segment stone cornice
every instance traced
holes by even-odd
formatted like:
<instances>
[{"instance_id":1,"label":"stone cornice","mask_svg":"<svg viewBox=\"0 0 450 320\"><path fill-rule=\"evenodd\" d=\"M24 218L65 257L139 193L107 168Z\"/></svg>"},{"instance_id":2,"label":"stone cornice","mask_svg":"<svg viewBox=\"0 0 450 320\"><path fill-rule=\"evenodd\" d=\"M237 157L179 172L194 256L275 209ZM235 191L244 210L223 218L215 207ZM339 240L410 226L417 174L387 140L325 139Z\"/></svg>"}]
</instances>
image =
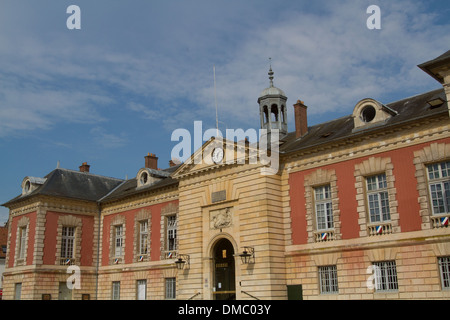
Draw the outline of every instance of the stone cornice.
<instances>
[{"instance_id":1,"label":"stone cornice","mask_svg":"<svg viewBox=\"0 0 450 320\"><path fill-rule=\"evenodd\" d=\"M427 119L426 123L422 122L413 123L406 126L392 128L390 130L353 138L354 139L345 139L303 150L287 155L282 155L283 171L290 173L306 169L340 162L348 160L393 150L405 147L438 140L450 137L450 126L447 119L437 118ZM398 136L398 132L404 132L403 136ZM417 128L424 128L418 132ZM383 136L382 140L378 139Z\"/></svg>"},{"instance_id":2,"label":"stone cornice","mask_svg":"<svg viewBox=\"0 0 450 320\"><path fill-rule=\"evenodd\" d=\"M323 254L336 252L373 249L389 248L412 245L417 245L427 243L429 244L443 242L450 242L450 236L447 228L440 228L440 229L413 231L409 232L396 233L385 235L363 237L352 239L340 240L324 242L311 243L299 245L292 245L286 246L285 256L307 255L316 254Z\"/></svg>"},{"instance_id":3,"label":"stone cornice","mask_svg":"<svg viewBox=\"0 0 450 320\"><path fill-rule=\"evenodd\" d=\"M130 210L148 206L160 203L176 200L178 199L178 188L171 187L170 188L159 189L156 195L154 191L152 195L147 192L141 194L135 195L118 200L113 201L108 203L102 204L102 214L111 214Z\"/></svg>"}]
</instances>

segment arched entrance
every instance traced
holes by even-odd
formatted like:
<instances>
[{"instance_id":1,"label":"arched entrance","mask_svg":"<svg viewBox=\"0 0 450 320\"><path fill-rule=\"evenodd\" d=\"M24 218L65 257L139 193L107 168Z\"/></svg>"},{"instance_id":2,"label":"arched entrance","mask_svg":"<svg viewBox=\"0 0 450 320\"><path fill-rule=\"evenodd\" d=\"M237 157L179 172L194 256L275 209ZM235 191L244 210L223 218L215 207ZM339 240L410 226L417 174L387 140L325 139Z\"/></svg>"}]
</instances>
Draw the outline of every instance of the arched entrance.
<instances>
[{"instance_id":1,"label":"arched entrance","mask_svg":"<svg viewBox=\"0 0 450 320\"><path fill-rule=\"evenodd\" d=\"M214 288L213 295L215 300L232 300L236 299L235 278L235 266L234 249L232 243L227 239L223 238L223 239L218 240L213 249L213 266Z\"/></svg>"}]
</instances>

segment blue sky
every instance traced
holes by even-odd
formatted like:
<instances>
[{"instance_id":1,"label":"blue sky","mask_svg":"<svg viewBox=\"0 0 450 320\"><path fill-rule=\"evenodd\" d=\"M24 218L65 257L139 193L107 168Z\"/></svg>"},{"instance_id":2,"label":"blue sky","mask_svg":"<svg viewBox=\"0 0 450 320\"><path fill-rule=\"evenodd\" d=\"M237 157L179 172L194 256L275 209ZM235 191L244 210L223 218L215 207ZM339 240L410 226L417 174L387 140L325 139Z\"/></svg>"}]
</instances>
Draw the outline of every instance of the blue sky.
<instances>
[{"instance_id":1,"label":"blue sky","mask_svg":"<svg viewBox=\"0 0 450 320\"><path fill-rule=\"evenodd\" d=\"M157 154L160 168L168 167L171 150L178 143L171 141L171 133L178 128L193 130L193 121L203 121L203 129L215 127L215 111L213 65L216 70L217 104L221 128L259 128L257 96L269 83L267 76L270 56L275 74L274 84L285 91L288 97L288 131L294 130L292 105L300 98L308 107L308 121L311 125L349 114L359 100L368 97L387 103L440 87L438 83L418 68L417 64L430 60L450 49L450 7L446 1L320 1L212 0L207 1L79 0L64 1L60 0L1 0L0 8L0 202L3 203L21 193L20 183L25 176L43 177L54 169L60 160L60 167L77 170L82 162L89 162L92 173L120 178L133 177L144 164L144 156L149 152ZM81 30L70 30L66 28L67 7L74 4L81 8ZM381 30L369 30L366 26L368 6L374 4L381 8ZM8 210L0 206L0 224L7 220Z\"/></svg>"}]
</instances>

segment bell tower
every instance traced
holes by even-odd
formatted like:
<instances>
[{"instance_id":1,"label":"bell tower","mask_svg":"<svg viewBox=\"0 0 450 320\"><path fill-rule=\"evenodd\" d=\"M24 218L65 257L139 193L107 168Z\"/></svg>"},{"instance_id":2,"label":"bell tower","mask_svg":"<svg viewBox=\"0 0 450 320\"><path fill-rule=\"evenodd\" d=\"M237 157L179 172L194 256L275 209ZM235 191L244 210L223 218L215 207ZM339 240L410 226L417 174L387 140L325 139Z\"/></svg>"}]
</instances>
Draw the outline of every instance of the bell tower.
<instances>
[{"instance_id":1,"label":"bell tower","mask_svg":"<svg viewBox=\"0 0 450 320\"><path fill-rule=\"evenodd\" d=\"M259 105L260 111L260 115L261 129L267 129L268 134L274 129L279 129L280 138L281 137L287 134L287 115L286 106L287 98L285 94L282 90L278 88L273 85L274 73L272 70L271 65L268 73L270 82L270 86L262 91L257 101Z\"/></svg>"}]
</instances>

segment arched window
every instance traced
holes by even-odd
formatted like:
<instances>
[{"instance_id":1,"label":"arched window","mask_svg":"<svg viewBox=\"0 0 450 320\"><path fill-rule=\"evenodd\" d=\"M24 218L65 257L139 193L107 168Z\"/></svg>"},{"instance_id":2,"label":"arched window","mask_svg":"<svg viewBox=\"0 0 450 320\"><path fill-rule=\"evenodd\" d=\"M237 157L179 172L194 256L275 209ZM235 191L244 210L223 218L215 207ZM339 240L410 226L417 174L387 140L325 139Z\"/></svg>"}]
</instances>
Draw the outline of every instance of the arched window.
<instances>
[{"instance_id":1,"label":"arched window","mask_svg":"<svg viewBox=\"0 0 450 320\"><path fill-rule=\"evenodd\" d=\"M265 106L263 106L264 118L264 123L268 123L269 121L268 108L265 104Z\"/></svg>"},{"instance_id":2,"label":"arched window","mask_svg":"<svg viewBox=\"0 0 450 320\"><path fill-rule=\"evenodd\" d=\"M272 122L277 122L278 120L278 106L275 104L274 103L271 107L271 118Z\"/></svg>"}]
</instances>

